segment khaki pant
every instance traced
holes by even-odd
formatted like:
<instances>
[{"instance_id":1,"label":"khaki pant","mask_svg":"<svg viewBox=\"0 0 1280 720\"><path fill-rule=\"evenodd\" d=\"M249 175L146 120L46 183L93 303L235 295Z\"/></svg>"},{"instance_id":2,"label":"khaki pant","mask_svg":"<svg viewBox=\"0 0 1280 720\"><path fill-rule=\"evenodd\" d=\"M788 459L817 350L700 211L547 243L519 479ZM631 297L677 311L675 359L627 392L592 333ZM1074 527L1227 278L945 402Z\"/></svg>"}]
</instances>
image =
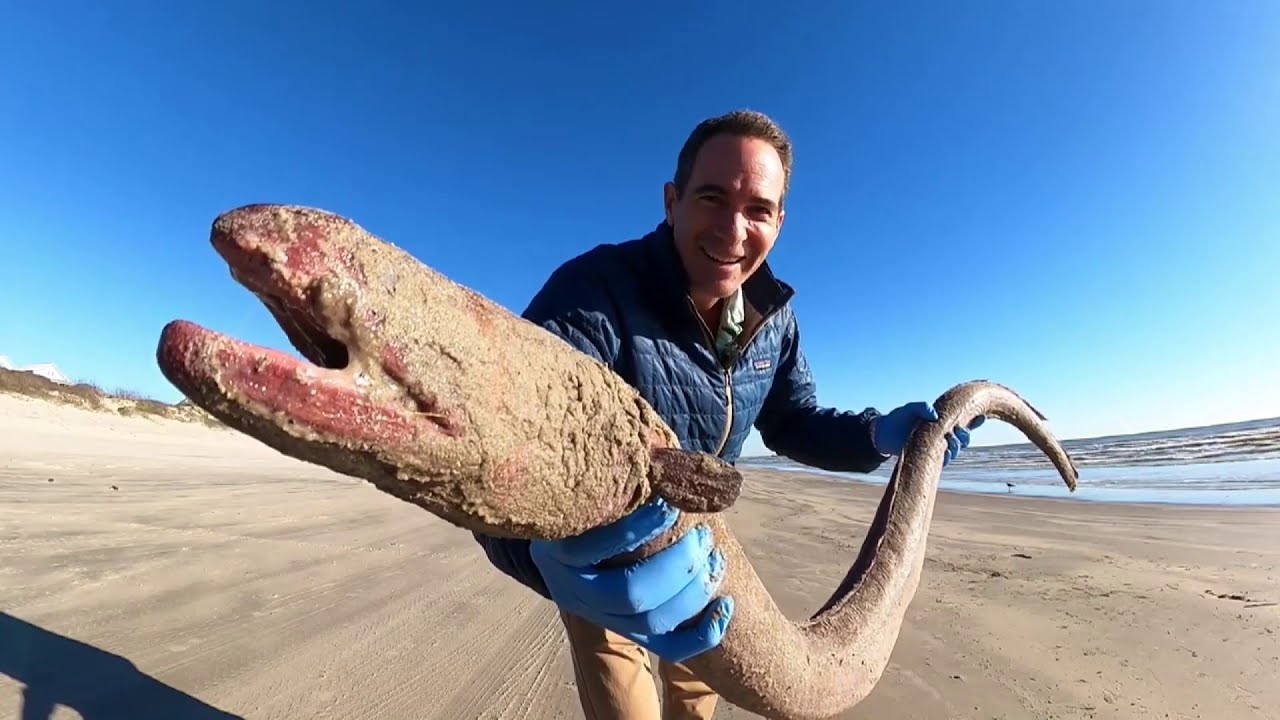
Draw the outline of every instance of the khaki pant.
<instances>
[{"instance_id":1,"label":"khaki pant","mask_svg":"<svg viewBox=\"0 0 1280 720\"><path fill-rule=\"evenodd\" d=\"M661 710L658 693L648 652L640 646L613 632L594 625L574 615L561 612L568 637L577 687L586 720L707 720L712 717L718 697L710 688L696 678L682 665L659 661L659 672L663 686Z\"/></svg>"}]
</instances>

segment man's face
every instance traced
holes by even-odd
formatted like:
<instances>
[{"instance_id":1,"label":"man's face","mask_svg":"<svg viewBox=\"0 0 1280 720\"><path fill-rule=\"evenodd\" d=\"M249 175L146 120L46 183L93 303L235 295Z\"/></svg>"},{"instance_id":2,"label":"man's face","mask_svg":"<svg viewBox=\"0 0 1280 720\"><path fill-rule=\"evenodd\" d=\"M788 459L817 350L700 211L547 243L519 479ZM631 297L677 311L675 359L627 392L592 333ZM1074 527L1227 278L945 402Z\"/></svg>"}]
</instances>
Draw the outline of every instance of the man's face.
<instances>
[{"instance_id":1,"label":"man's face","mask_svg":"<svg viewBox=\"0 0 1280 720\"><path fill-rule=\"evenodd\" d=\"M690 280L690 294L696 302L707 303L731 296L763 262L773 246L782 225L784 214L781 208L784 183L784 171L778 152L765 140L717 134L701 147L683 196L677 199L674 184L667 183L664 189L666 219L673 229L676 246Z\"/></svg>"}]
</instances>

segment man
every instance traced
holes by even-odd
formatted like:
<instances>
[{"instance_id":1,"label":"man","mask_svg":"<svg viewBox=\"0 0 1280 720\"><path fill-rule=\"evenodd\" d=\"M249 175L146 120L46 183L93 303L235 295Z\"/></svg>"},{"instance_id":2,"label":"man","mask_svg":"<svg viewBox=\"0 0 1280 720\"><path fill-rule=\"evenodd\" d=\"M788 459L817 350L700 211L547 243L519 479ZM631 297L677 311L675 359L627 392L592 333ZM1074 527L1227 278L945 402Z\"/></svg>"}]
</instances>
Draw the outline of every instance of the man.
<instances>
[{"instance_id":1,"label":"man","mask_svg":"<svg viewBox=\"0 0 1280 720\"><path fill-rule=\"evenodd\" d=\"M774 277L766 261L782 227L792 162L790 140L771 119L760 113L740 111L704 121L696 127L679 153L674 180L664 185L665 220L642 239L600 245L557 268L523 315L609 366L641 393L680 438L682 448L716 454L733 463L754 424L767 448L801 463L829 470L870 472L901 451L914 424L937 418L928 402L908 403L884 415L870 408L857 414L819 406L789 301L794 290ZM587 720L650 720L660 715L647 649L659 657L665 719L710 719L719 698L680 663L718 645L732 619L732 597L712 600L722 579L723 560L697 530L645 562L626 568L596 569L596 562L637 547L674 524L678 512L658 501L607 527L559 543L516 541L477 536L494 566L558 604L569 641L579 695ZM970 441L966 428L956 428L949 440L948 460ZM696 616L699 622L677 632L675 625Z\"/></svg>"}]
</instances>

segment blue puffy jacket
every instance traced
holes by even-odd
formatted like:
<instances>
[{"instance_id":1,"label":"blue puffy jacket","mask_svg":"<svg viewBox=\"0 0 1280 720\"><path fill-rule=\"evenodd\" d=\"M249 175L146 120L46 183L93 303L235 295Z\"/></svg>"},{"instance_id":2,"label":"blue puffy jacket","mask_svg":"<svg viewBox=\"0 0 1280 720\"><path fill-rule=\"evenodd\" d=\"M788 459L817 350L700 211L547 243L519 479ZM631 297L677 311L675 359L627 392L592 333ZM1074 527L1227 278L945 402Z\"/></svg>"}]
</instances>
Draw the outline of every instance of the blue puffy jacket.
<instances>
[{"instance_id":1,"label":"blue puffy jacket","mask_svg":"<svg viewBox=\"0 0 1280 720\"><path fill-rule=\"evenodd\" d=\"M763 319L753 328L749 314L737 349L722 360L715 350L712 337L687 295L687 280L666 221L642 238L619 243L599 245L559 266L532 300L522 316L561 337L580 350L602 361L640 392L678 436L684 449L716 454L735 463L753 424L770 450L800 463L828 470L870 472L888 459L873 448L868 425L879 413L870 407L859 414L818 406L813 379L800 347L797 323L789 302L794 290L774 277L767 262L742 286L747 303ZM475 535L495 567L549 599L549 595L529 554L529 542Z\"/></svg>"}]
</instances>

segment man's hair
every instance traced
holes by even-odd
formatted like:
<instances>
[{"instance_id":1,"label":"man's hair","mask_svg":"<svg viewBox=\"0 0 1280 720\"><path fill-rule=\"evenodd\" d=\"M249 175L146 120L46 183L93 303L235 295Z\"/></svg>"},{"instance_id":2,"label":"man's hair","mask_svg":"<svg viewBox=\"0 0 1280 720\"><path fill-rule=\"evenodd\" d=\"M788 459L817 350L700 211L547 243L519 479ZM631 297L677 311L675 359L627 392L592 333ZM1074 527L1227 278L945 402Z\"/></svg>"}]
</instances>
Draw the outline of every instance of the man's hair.
<instances>
[{"instance_id":1,"label":"man's hair","mask_svg":"<svg viewBox=\"0 0 1280 720\"><path fill-rule=\"evenodd\" d=\"M785 199L789 188L793 158L791 143L787 135L779 125L764 113L748 110L736 110L720 116L707 119L698 124L690 134L679 153L673 182L678 196L682 196L690 179L700 149L712 137L723 134L763 140L773 145L781 160L784 173L784 185L781 199Z\"/></svg>"}]
</instances>

